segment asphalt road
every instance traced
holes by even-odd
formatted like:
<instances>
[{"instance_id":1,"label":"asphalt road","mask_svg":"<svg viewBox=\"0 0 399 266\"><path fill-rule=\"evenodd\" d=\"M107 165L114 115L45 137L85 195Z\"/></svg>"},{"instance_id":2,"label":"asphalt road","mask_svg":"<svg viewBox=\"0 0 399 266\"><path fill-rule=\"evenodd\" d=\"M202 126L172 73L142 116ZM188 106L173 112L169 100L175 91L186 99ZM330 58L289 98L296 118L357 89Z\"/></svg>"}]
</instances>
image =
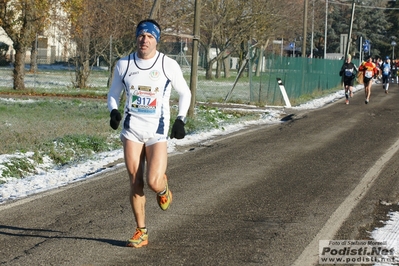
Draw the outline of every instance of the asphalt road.
<instances>
[{"instance_id":1,"label":"asphalt road","mask_svg":"<svg viewBox=\"0 0 399 266\"><path fill-rule=\"evenodd\" d=\"M384 94L381 85L374 85L370 103L365 105L363 91L357 92L349 105L344 105L344 99L320 109L311 111L287 110L289 116L283 124L251 127L245 130L184 148L183 152L170 156L167 173L174 200L170 210L162 212L155 201L155 194L147 190L147 226L149 230L149 246L139 249L126 248L124 243L133 234L135 226L128 199L128 179L123 167L94 178L27 199L0 206L0 264L5 265L274 265L313 265L318 262L316 242L320 239L366 239L368 231L393 208L381 202L399 203L398 157L399 117L399 87L392 84L388 95Z\"/></svg>"}]
</instances>

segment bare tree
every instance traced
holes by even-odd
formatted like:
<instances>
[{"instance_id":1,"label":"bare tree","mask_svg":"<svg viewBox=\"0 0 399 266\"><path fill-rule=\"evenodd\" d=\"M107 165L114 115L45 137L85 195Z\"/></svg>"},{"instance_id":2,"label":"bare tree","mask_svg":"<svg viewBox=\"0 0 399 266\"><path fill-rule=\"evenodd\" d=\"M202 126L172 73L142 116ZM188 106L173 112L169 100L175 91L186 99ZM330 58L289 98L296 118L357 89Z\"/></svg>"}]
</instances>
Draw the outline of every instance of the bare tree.
<instances>
[{"instance_id":1,"label":"bare tree","mask_svg":"<svg viewBox=\"0 0 399 266\"><path fill-rule=\"evenodd\" d=\"M15 51L15 58L13 74L13 88L16 90L22 90L26 88L24 82L26 53L34 40L37 32L43 28L48 17L51 0L0 0L0 25L4 30L13 42L13 47Z\"/></svg>"},{"instance_id":2,"label":"bare tree","mask_svg":"<svg viewBox=\"0 0 399 266\"><path fill-rule=\"evenodd\" d=\"M101 56L111 67L117 59L131 52L135 48L134 35L135 27L140 20L148 17L151 7L145 0L132 1L124 0L101 0L97 1L83 0L64 0L62 4L68 15L70 23L70 33L73 40L76 44L76 48L74 60L75 66L75 77L74 86L80 88L86 88L91 71L91 67L96 63L96 59Z\"/></svg>"},{"instance_id":3,"label":"bare tree","mask_svg":"<svg viewBox=\"0 0 399 266\"><path fill-rule=\"evenodd\" d=\"M272 14L280 14L287 8L281 3L275 4L276 1L266 0L206 0L201 2L201 25L200 44L207 60L205 67L206 69L206 77L209 79L213 78L212 65L217 64L216 77L220 77L223 69L225 76L228 76L229 64L228 58L233 54L241 55L241 63L245 61L247 50L247 41L254 40L260 43L265 43L272 33L272 29L284 27L275 26L283 20ZM160 8L162 15L159 19L162 24L166 26L164 31L165 35L182 33L191 34L194 16L194 1L171 0L161 1ZM217 52L217 56L211 58L210 54L211 48ZM292 6L294 10L298 6ZM179 8L171 8L177 6ZM175 40L179 40L178 36Z\"/></svg>"},{"instance_id":4,"label":"bare tree","mask_svg":"<svg viewBox=\"0 0 399 266\"><path fill-rule=\"evenodd\" d=\"M113 68L118 59L131 53L135 48L135 27L141 19L143 19L147 17L149 13L142 11L147 9L150 13L150 6L145 6L143 1L136 1L132 7L132 1L109 0L107 1L99 1L96 12L94 24L102 25L94 29L94 35L98 37L92 41L93 52L96 56L100 56L109 65L110 75L108 83L112 80Z\"/></svg>"},{"instance_id":5,"label":"bare tree","mask_svg":"<svg viewBox=\"0 0 399 266\"><path fill-rule=\"evenodd\" d=\"M89 65L90 55L89 51L91 34L90 36L90 27L92 18L89 11L92 10L91 1L80 0L76 1L71 0L67 0L62 3L63 7L68 16L70 25L70 35L72 39L76 44L76 50L74 54L73 61L75 65L75 79L73 82L74 87L80 88L82 89L87 87L87 83L90 72Z\"/></svg>"},{"instance_id":6,"label":"bare tree","mask_svg":"<svg viewBox=\"0 0 399 266\"><path fill-rule=\"evenodd\" d=\"M204 16L202 20L201 31L201 37L200 42L205 52L207 60L206 69L206 78L209 79L213 78L212 66L216 63L219 65L217 75L219 78L221 69L228 69L224 65L228 56L234 53L243 53L242 60L246 59L245 55L246 43L251 40L256 40L262 37L266 27L270 24L269 16L264 15L269 11L263 1L212 0L208 0L204 4L202 12ZM210 53L212 47L216 50L216 56L211 58Z\"/></svg>"}]
</instances>

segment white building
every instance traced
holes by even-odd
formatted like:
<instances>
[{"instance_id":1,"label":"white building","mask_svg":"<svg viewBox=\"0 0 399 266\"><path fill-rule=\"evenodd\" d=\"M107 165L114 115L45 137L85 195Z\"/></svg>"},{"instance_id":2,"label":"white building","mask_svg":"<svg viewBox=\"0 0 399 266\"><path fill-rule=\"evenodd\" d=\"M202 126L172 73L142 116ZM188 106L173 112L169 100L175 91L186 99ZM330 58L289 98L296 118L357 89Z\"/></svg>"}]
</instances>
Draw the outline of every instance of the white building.
<instances>
[{"instance_id":1,"label":"white building","mask_svg":"<svg viewBox=\"0 0 399 266\"><path fill-rule=\"evenodd\" d=\"M10 57L12 53L12 46L13 42L11 40L5 32L3 28L1 26L0 29L0 43L4 43L8 45L9 46L9 50L7 52L7 58L10 58ZM13 58L10 59L14 60L13 59Z\"/></svg>"},{"instance_id":2,"label":"white building","mask_svg":"<svg viewBox=\"0 0 399 266\"><path fill-rule=\"evenodd\" d=\"M66 22L68 18L61 8L56 8L55 12L52 16L51 24L42 34L37 33L35 42L38 52L37 59L39 64L52 64L56 62L67 62L69 58L74 56L71 52L77 46L70 40L69 29ZM10 46L6 57L12 62L14 61L15 50L13 48L13 42L5 32L3 28L0 27L0 41ZM28 48L25 61L28 63L30 62L31 49Z\"/></svg>"}]
</instances>

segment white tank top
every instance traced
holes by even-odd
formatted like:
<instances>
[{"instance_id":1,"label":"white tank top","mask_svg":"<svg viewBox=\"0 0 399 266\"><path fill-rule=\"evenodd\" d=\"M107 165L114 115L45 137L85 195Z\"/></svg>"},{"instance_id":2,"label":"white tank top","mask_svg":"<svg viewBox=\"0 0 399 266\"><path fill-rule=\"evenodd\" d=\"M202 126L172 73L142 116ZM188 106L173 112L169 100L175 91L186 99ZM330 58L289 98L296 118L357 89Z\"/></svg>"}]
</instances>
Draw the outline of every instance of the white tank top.
<instances>
[{"instance_id":1,"label":"white tank top","mask_svg":"<svg viewBox=\"0 0 399 266\"><path fill-rule=\"evenodd\" d=\"M163 66L164 54L158 53L153 62L149 66L147 60L143 60L137 57L135 52L129 56L129 60L127 66L127 71L122 81L125 85L126 99L124 128L142 132L162 134L163 135L168 133L170 116L169 111L169 100L171 92L171 85L170 80L166 77Z\"/></svg>"}]
</instances>

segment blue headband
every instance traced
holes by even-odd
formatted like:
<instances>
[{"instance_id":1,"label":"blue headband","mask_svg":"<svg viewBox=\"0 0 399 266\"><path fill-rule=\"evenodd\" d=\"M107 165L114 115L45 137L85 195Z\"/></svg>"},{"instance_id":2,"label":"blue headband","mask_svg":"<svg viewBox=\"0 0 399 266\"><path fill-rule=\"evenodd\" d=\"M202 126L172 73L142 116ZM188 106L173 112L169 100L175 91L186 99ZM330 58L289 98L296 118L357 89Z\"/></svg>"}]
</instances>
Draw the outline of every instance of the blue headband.
<instances>
[{"instance_id":1,"label":"blue headband","mask_svg":"<svg viewBox=\"0 0 399 266\"><path fill-rule=\"evenodd\" d=\"M144 22L139 25L136 30L136 38L138 38L138 36L144 33L149 33L152 35L153 35L157 42L158 43L160 39L160 30L154 23L150 22Z\"/></svg>"}]
</instances>

